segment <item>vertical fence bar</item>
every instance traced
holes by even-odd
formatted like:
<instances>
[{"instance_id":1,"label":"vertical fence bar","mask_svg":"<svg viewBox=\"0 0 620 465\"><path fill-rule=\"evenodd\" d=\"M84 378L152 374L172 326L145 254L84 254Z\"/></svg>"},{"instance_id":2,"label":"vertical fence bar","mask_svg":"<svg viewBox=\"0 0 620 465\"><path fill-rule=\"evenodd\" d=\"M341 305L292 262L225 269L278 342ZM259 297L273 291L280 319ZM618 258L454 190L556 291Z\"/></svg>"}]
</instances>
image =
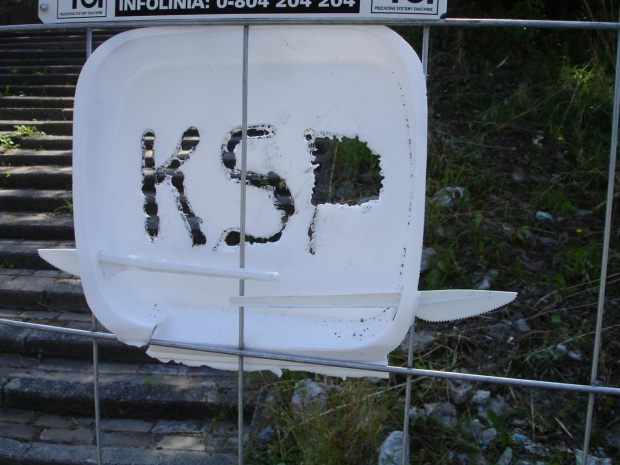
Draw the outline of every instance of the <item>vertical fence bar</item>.
<instances>
[{"instance_id":1,"label":"vertical fence bar","mask_svg":"<svg viewBox=\"0 0 620 465\"><path fill-rule=\"evenodd\" d=\"M243 31L243 66L242 89L242 142L241 171L240 228L240 268L245 268L245 256L246 202L247 158L247 136L248 118L247 114L248 106L248 70L249 26L245 25ZM244 360L243 356L239 356L238 381L238 461L239 465L243 465L244 443ZM244 349L244 307L239 307L239 349ZM245 280L239 279L239 296L245 296Z\"/></svg>"},{"instance_id":2,"label":"vertical fence bar","mask_svg":"<svg viewBox=\"0 0 620 465\"><path fill-rule=\"evenodd\" d=\"M597 380L602 333L602 328L604 309L607 274L609 249L612 221L612 215L618 140L618 128L620 112L620 31L617 35L617 50L615 68L614 101L612 121L612 130L610 144L610 155L608 177L608 186L606 203L605 224L603 238L600 278L595 336L591 369L590 385L594 386ZM595 394L591 393L588 396L588 403L581 464L586 465L591 436L593 412L595 399Z\"/></svg>"},{"instance_id":3,"label":"vertical fence bar","mask_svg":"<svg viewBox=\"0 0 620 465\"><path fill-rule=\"evenodd\" d=\"M102 465L101 436L100 413L99 378L99 365L98 340L94 337L92 340L93 354L93 375L94 397L95 427L96 453L98 465ZM91 28L86 29L86 59L90 58L93 48L93 32ZM92 331L95 332L98 330L98 322L96 317L93 312L91 320L92 324Z\"/></svg>"},{"instance_id":4,"label":"vertical fence bar","mask_svg":"<svg viewBox=\"0 0 620 465\"><path fill-rule=\"evenodd\" d=\"M407 443L409 436L409 414L411 397L412 375L407 375L406 380L406 386L405 401L403 425L403 440L402 447L401 464L404 465L408 462L409 457ZM413 348L414 322L409 329L408 350L408 355L407 368L413 368Z\"/></svg>"},{"instance_id":5,"label":"vertical fence bar","mask_svg":"<svg viewBox=\"0 0 620 465\"><path fill-rule=\"evenodd\" d=\"M403 437L401 461L401 465L406 465L409 457L407 443L409 435L409 414L411 399L412 376L407 374L406 381L406 388L404 414L403 427ZM425 78L428 74L429 45L430 28L424 25L423 30L422 65ZM409 330L408 351L407 368L413 368L413 362L414 322L411 326Z\"/></svg>"},{"instance_id":6,"label":"vertical fence bar","mask_svg":"<svg viewBox=\"0 0 620 465\"><path fill-rule=\"evenodd\" d=\"M430 26L423 26L423 40L422 57L422 61L423 71L426 78L428 75L429 47L430 35Z\"/></svg>"}]
</instances>

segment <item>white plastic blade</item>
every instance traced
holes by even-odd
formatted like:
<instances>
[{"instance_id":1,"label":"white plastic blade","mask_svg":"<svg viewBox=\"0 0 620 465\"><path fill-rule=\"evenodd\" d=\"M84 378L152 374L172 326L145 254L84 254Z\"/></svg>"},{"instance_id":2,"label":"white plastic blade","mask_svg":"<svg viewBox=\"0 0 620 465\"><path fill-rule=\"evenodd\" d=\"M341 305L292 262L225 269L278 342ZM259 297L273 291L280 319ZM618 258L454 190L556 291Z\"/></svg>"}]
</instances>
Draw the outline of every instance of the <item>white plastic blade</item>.
<instances>
[{"instance_id":1,"label":"white plastic blade","mask_svg":"<svg viewBox=\"0 0 620 465\"><path fill-rule=\"evenodd\" d=\"M233 297L229 299L231 306L238 307L304 308L368 308L397 307L400 301L401 293L376 293L374 294L334 295L324 296L280 296L258 297Z\"/></svg>"},{"instance_id":2,"label":"white plastic blade","mask_svg":"<svg viewBox=\"0 0 620 465\"><path fill-rule=\"evenodd\" d=\"M78 260L76 249L39 249L38 252L41 258L42 258L53 266L63 271L76 276L80 276Z\"/></svg>"},{"instance_id":3,"label":"white plastic blade","mask_svg":"<svg viewBox=\"0 0 620 465\"><path fill-rule=\"evenodd\" d=\"M436 290L432 291L421 291L420 305L416 313L416 317L428 321L435 322L455 320L471 317L497 309L513 301L517 297L517 292L471 290Z\"/></svg>"}]
</instances>

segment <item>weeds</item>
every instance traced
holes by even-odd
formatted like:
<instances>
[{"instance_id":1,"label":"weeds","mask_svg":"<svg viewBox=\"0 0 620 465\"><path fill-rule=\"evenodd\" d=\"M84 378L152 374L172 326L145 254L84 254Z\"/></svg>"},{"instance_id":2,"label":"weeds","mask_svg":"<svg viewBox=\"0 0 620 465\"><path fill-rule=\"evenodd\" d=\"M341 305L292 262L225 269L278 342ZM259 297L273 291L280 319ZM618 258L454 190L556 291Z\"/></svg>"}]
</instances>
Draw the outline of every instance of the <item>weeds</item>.
<instances>
[{"instance_id":1,"label":"weeds","mask_svg":"<svg viewBox=\"0 0 620 465\"><path fill-rule=\"evenodd\" d=\"M0 147L2 151L2 152L19 147L19 144L17 144L11 135L5 135L0 135Z\"/></svg>"},{"instance_id":2,"label":"weeds","mask_svg":"<svg viewBox=\"0 0 620 465\"><path fill-rule=\"evenodd\" d=\"M478 287L486 277L492 289L519 291L519 298L510 307L469 320L436 324L415 321L418 329L438 336L430 348L418 350L415 367L438 370L462 370L466 372L573 383L589 383L601 258L602 216L606 195L610 132L614 45L607 34L557 31L461 31L436 28L432 33L429 85L429 126L427 195L424 246L433 250L428 267L420 276L420 289ZM435 421L413 421L410 463L496 463L504 448L512 447L516 460L565 465L576 460L570 451L579 447L583 434L584 398L571 394L477 385L472 389L487 389L511 406L504 411L487 412L483 419L472 402L457 407L457 425L448 425ZM391 429L401 429L403 389L394 384L382 389L388 397L370 395L376 387L363 379L334 383L339 400L331 396L319 412L297 413L291 404L295 377L267 383L276 393L269 425L275 434L268 442L252 444L251 463L259 464L300 463L375 464L378 444ZM616 204L608 270L607 306L601 354L601 383L620 386L620 344L617 340L620 263L620 244L617 236L619 211ZM620 459L620 450L606 441L607 425L617 425L618 399L601 400L596 407L598 429L592 434L593 448L601 447L613 461ZM449 386L441 381L417 378L411 405L417 408L449 400ZM534 0L512 1L514 15L548 16L551 3ZM477 425L497 430L497 436L487 444L462 425ZM356 183L356 177L340 167L340 187ZM399 32L411 41L420 40L417 30L400 27ZM397 349L390 356L391 364L403 364L404 354ZM335 201L354 202L359 193L354 191ZM325 139L333 151L340 153L340 142ZM377 410L376 416L364 417L368 409ZM353 453L346 445L353 444L362 454ZM335 199L332 187L325 194ZM606 1L599 11L610 10Z\"/></svg>"},{"instance_id":3,"label":"weeds","mask_svg":"<svg viewBox=\"0 0 620 465\"><path fill-rule=\"evenodd\" d=\"M396 393L391 388L386 389L385 382L377 384L367 380L352 380L341 382L328 378L317 377L316 381L324 391L324 396L299 403L292 400L296 391L296 380L299 376L287 372L281 380L268 385L271 393L265 413L271 431L263 429L263 438L268 431L269 436L277 440L257 441L252 444L245 462L251 464L264 464L295 463L338 465L349 463L367 463L371 457L375 456L387 426L396 420L391 413L398 400Z\"/></svg>"},{"instance_id":4,"label":"weeds","mask_svg":"<svg viewBox=\"0 0 620 465\"><path fill-rule=\"evenodd\" d=\"M44 133L40 131L34 126L16 125L14 133L0 135L0 153L3 153L11 149L19 148L19 143L23 138L35 136L44 135Z\"/></svg>"},{"instance_id":5,"label":"weeds","mask_svg":"<svg viewBox=\"0 0 620 465\"><path fill-rule=\"evenodd\" d=\"M15 126L14 126L18 135L23 138L26 137L31 137L36 136L45 135L45 133L41 131L38 130L35 126L17 125Z\"/></svg>"},{"instance_id":6,"label":"weeds","mask_svg":"<svg viewBox=\"0 0 620 465\"><path fill-rule=\"evenodd\" d=\"M164 377L160 376L161 377L154 378L151 376L147 376L144 381L145 385L150 386L152 386L161 383L164 379Z\"/></svg>"},{"instance_id":7,"label":"weeds","mask_svg":"<svg viewBox=\"0 0 620 465\"><path fill-rule=\"evenodd\" d=\"M56 208L46 216L51 217L64 213L73 214L73 205L71 201L67 199L65 199L62 205Z\"/></svg>"},{"instance_id":8,"label":"weeds","mask_svg":"<svg viewBox=\"0 0 620 465\"><path fill-rule=\"evenodd\" d=\"M68 213L73 213L73 205L71 201L66 199L65 199L62 206L57 207L54 211L54 213L59 213L63 212Z\"/></svg>"}]
</instances>

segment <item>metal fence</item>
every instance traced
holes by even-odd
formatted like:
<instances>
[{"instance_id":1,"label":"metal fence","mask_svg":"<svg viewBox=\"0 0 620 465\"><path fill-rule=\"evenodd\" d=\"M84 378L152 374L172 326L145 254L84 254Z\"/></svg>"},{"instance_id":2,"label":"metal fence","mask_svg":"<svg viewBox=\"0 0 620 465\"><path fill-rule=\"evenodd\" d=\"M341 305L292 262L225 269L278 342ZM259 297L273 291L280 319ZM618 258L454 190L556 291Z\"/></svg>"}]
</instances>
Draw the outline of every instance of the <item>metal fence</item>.
<instances>
[{"instance_id":1,"label":"metal fence","mask_svg":"<svg viewBox=\"0 0 620 465\"><path fill-rule=\"evenodd\" d=\"M409 333L408 361L406 367L386 366L290 355L245 349L243 332L244 326L243 307L239 313L239 349L232 349L207 345L187 344L151 339L150 344L167 347L202 351L235 356L239 359L238 392L238 461L243 465L244 445L244 374L243 369L244 357L248 357L387 373L406 377L406 392L403 419L403 442L402 465L409 463L405 445L409 432L409 415L413 377L427 377L514 386L533 389L538 388L588 394L581 464L587 465L591 438L595 397L599 395L620 396L620 387L599 386L597 382L607 281L609 252L612 223L612 209L616 168L620 107L620 22L599 22L495 19L462 19L457 18L434 21L412 20L392 20L382 23L393 26L420 26L423 31L422 65L426 75L428 70L430 29L434 27L478 28L532 28L613 31L617 33L617 40L612 125L609 146L608 182L595 333L589 385L554 382L451 372L413 368L413 326ZM241 221L240 237L244 237L245 211L245 191L247 132L248 47L249 28L254 25L299 24L365 24L371 21L350 19L345 21L329 19L299 20L223 19L217 24L244 25L242 128ZM91 331L64 328L0 319L0 324L38 330L43 330L92 338L93 344L93 359L97 463L102 465L98 381L98 339L117 340L115 335L97 331L97 320L93 314ZM92 29L132 28L167 25L204 25L204 22L192 20L159 20L116 23L0 26L0 32L19 32L53 30L85 30L87 58L92 50ZM240 268L244 267L245 256L244 241L240 241ZM244 280L239 281L239 294L244 295Z\"/></svg>"}]
</instances>

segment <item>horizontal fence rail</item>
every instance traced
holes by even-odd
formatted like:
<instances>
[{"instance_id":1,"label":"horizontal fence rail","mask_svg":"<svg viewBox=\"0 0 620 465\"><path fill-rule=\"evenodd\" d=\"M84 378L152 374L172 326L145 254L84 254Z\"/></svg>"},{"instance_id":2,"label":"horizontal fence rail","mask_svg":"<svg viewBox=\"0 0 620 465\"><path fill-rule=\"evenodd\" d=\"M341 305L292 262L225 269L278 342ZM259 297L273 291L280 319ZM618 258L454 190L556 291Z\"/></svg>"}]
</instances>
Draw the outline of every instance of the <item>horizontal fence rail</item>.
<instances>
[{"instance_id":1,"label":"horizontal fence rail","mask_svg":"<svg viewBox=\"0 0 620 465\"><path fill-rule=\"evenodd\" d=\"M92 22L83 22L55 24L40 24L0 26L0 32L20 32L54 30L82 30L89 28L98 30L114 28L138 28L158 26L195 26L220 25L272 25L329 24L335 25L348 24L378 24L376 20L350 18L350 19L327 18L311 19L275 19L247 18L243 19L229 18L208 21L201 21L189 19L128 21ZM612 22L536 20L504 19L449 18L433 21L416 19L412 20L387 20L380 23L390 26L457 27L471 27L553 29L597 30L620 31L620 23Z\"/></svg>"},{"instance_id":2,"label":"horizontal fence rail","mask_svg":"<svg viewBox=\"0 0 620 465\"><path fill-rule=\"evenodd\" d=\"M524 387L571 391L581 393L591 393L605 395L620 395L620 388L600 386L594 386L503 377L490 376L452 372L391 366L381 366L363 363L342 361L311 357L306 357L246 349L236 349L202 344L180 343L156 339L151 339L149 344L173 348L193 350L236 356L257 358L289 362L295 362L343 368L357 369L372 372L381 372L405 376L409 375L414 376L432 377L473 382L491 383ZM98 339L118 340L114 334L92 331L82 330L39 324L0 319L0 324L36 330L42 330Z\"/></svg>"}]
</instances>

